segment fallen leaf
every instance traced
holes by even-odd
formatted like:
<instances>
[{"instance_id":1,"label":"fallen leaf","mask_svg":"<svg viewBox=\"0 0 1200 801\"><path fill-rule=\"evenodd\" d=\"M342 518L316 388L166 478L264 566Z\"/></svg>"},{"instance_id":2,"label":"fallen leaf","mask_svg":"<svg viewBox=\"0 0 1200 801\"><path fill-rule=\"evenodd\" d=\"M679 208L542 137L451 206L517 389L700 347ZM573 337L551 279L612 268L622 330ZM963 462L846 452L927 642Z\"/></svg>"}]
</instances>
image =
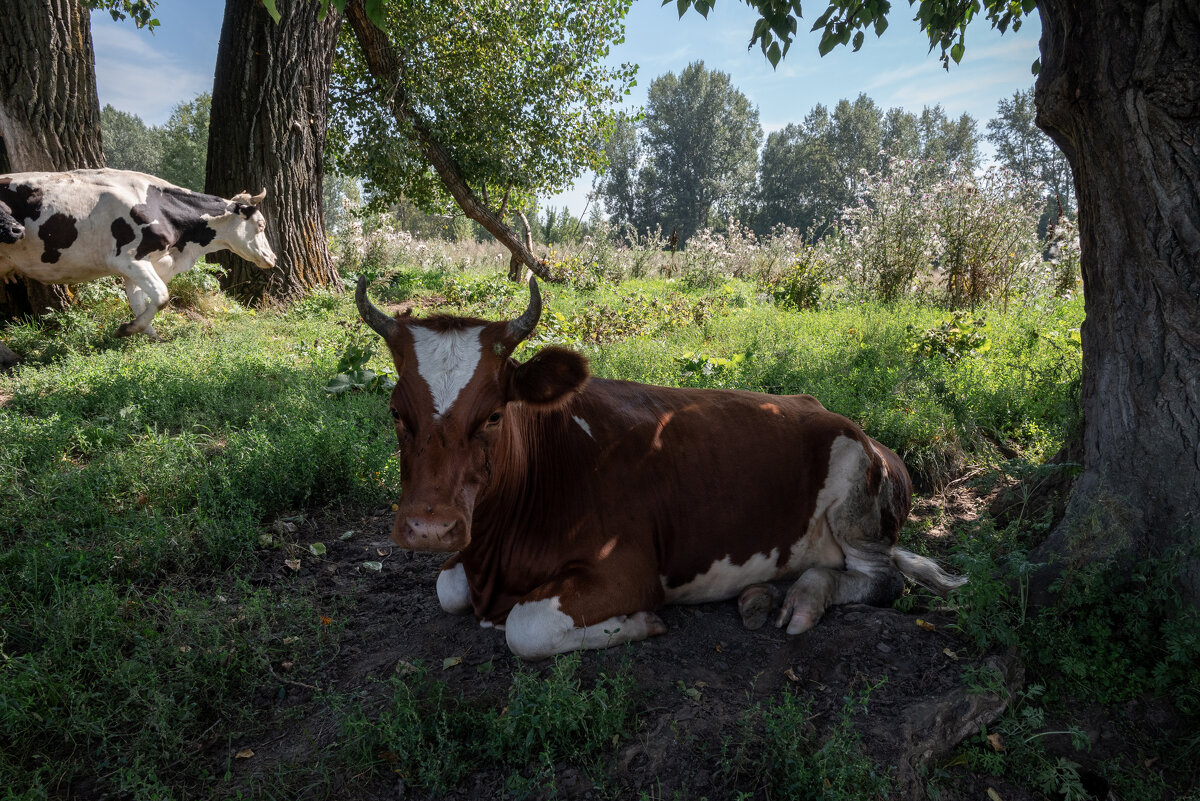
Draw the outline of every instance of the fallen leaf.
<instances>
[{"instance_id":1,"label":"fallen leaf","mask_svg":"<svg viewBox=\"0 0 1200 801\"><path fill-rule=\"evenodd\" d=\"M365 569L376 572L380 572L382 569L382 563L378 561L367 561L362 563L362 567Z\"/></svg>"},{"instance_id":2,"label":"fallen leaf","mask_svg":"<svg viewBox=\"0 0 1200 801\"><path fill-rule=\"evenodd\" d=\"M448 657L443 660L442 669L446 670L456 666L462 663L463 659L461 656L451 656L453 657Z\"/></svg>"},{"instance_id":3,"label":"fallen leaf","mask_svg":"<svg viewBox=\"0 0 1200 801\"><path fill-rule=\"evenodd\" d=\"M997 791L990 787L987 790L987 795L990 801L1002 801L1002 798Z\"/></svg>"},{"instance_id":4,"label":"fallen leaf","mask_svg":"<svg viewBox=\"0 0 1200 801\"><path fill-rule=\"evenodd\" d=\"M395 668L395 673L402 677L418 672L419 668L410 662L403 660L399 660Z\"/></svg>"},{"instance_id":5,"label":"fallen leaf","mask_svg":"<svg viewBox=\"0 0 1200 801\"><path fill-rule=\"evenodd\" d=\"M493 673L495 668L493 662L490 660L480 664L476 668L478 673L483 674Z\"/></svg>"},{"instance_id":6,"label":"fallen leaf","mask_svg":"<svg viewBox=\"0 0 1200 801\"><path fill-rule=\"evenodd\" d=\"M236 753L235 758L240 759L246 759L251 758L256 754L251 748L246 748L241 750Z\"/></svg>"},{"instance_id":7,"label":"fallen leaf","mask_svg":"<svg viewBox=\"0 0 1200 801\"><path fill-rule=\"evenodd\" d=\"M1005 748L1000 733L993 733L986 736L987 741L994 751L999 752L1004 752Z\"/></svg>"},{"instance_id":8,"label":"fallen leaf","mask_svg":"<svg viewBox=\"0 0 1200 801\"><path fill-rule=\"evenodd\" d=\"M922 619L918 618L915 622L918 627L924 630L929 631L936 631L936 625Z\"/></svg>"},{"instance_id":9,"label":"fallen leaf","mask_svg":"<svg viewBox=\"0 0 1200 801\"><path fill-rule=\"evenodd\" d=\"M392 511L398 511L398 504L392 504L391 507Z\"/></svg>"},{"instance_id":10,"label":"fallen leaf","mask_svg":"<svg viewBox=\"0 0 1200 801\"><path fill-rule=\"evenodd\" d=\"M784 676L793 682L799 682L800 680L798 676L791 667L789 667L783 671Z\"/></svg>"},{"instance_id":11,"label":"fallen leaf","mask_svg":"<svg viewBox=\"0 0 1200 801\"><path fill-rule=\"evenodd\" d=\"M300 638L296 636L291 636L283 638L282 643L286 645L289 645L298 641Z\"/></svg>"},{"instance_id":12,"label":"fallen leaf","mask_svg":"<svg viewBox=\"0 0 1200 801\"><path fill-rule=\"evenodd\" d=\"M399 762L399 757L394 753L390 751L382 751L377 754L378 758L391 764L395 764Z\"/></svg>"},{"instance_id":13,"label":"fallen leaf","mask_svg":"<svg viewBox=\"0 0 1200 801\"><path fill-rule=\"evenodd\" d=\"M285 672L291 672L294 665L294 661L286 661L281 663L280 668Z\"/></svg>"},{"instance_id":14,"label":"fallen leaf","mask_svg":"<svg viewBox=\"0 0 1200 801\"><path fill-rule=\"evenodd\" d=\"M388 552L382 549L381 549L376 548L376 552L378 556L387 556Z\"/></svg>"},{"instance_id":15,"label":"fallen leaf","mask_svg":"<svg viewBox=\"0 0 1200 801\"><path fill-rule=\"evenodd\" d=\"M355 530L348 530L339 536L339 540L345 541L353 537L356 532Z\"/></svg>"},{"instance_id":16,"label":"fallen leaf","mask_svg":"<svg viewBox=\"0 0 1200 801\"><path fill-rule=\"evenodd\" d=\"M333 621L331 617L325 615L321 615L319 619L321 625L326 626L331 625Z\"/></svg>"},{"instance_id":17,"label":"fallen leaf","mask_svg":"<svg viewBox=\"0 0 1200 801\"><path fill-rule=\"evenodd\" d=\"M272 535L269 533L261 533L258 538L259 545L262 547L268 547L273 544L274 540Z\"/></svg>"},{"instance_id":18,"label":"fallen leaf","mask_svg":"<svg viewBox=\"0 0 1200 801\"><path fill-rule=\"evenodd\" d=\"M715 646L715 651L718 653L722 653L723 649L721 645L719 644Z\"/></svg>"},{"instance_id":19,"label":"fallen leaf","mask_svg":"<svg viewBox=\"0 0 1200 801\"><path fill-rule=\"evenodd\" d=\"M294 571L299 571L301 566L301 559L285 559L284 562L287 567Z\"/></svg>"},{"instance_id":20,"label":"fallen leaf","mask_svg":"<svg viewBox=\"0 0 1200 801\"><path fill-rule=\"evenodd\" d=\"M323 543L317 542L318 543L313 543L308 546L309 551L315 556L324 556L327 551L326 547Z\"/></svg>"},{"instance_id":21,"label":"fallen leaf","mask_svg":"<svg viewBox=\"0 0 1200 801\"><path fill-rule=\"evenodd\" d=\"M702 694L700 690L693 687L684 688L684 694L694 701L700 701L702 697Z\"/></svg>"},{"instance_id":22,"label":"fallen leaf","mask_svg":"<svg viewBox=\"0 0 1200 801\"><path fill-rule=\"evenodd\" d=\"M943 649L943 653L951 659L957 661L958 657L956 653L948 648Z\"/></svg>"}]
</instances>

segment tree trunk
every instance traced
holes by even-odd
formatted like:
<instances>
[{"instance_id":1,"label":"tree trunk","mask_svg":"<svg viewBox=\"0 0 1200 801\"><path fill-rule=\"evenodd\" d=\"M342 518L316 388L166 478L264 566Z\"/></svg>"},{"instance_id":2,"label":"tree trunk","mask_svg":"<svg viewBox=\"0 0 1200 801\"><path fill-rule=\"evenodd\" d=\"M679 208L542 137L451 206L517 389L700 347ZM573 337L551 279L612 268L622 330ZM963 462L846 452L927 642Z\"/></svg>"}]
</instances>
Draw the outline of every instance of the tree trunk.
<instances>
[{"instance_id":1,"label":"tree trunk","mask_svg":"<svg viewBox=\"0 0 1200 801\"><path fill-rule=\"evenodd\" d=\"M226 270L224 288L243 302L261 303L267 299L288 301L319 285L341 289L341 281L329 255L322 213L323 152L325 144L329 84L341 19L333 8L323 21L319 19L321 4L305 0L281 0L276 4L282 18L275 24L259 0L227 0L216 66L209 132L206 191L227 198L242 192L267 188L267 197L261 206L278 260L276 268L266 272L226 250L213 256Z\"/></svg>"},{"instance_id":2,"label":"tree trunk","mask_svg":"<svg viewBox=\"0 0 1200 801\"><path fill-rule=\"evenodd\" d=\"M74 0L7 0L0 30L0 173L103 167L104 161L89 14ZM0 285L0 320L39 314L48 308L62 308L70 302L70 293L65 286L50 286L29 279Z\"/></svg>"},{"instance_id":3,"label":"tree trunk","mask_svg":"<svg viewBox=\"0 0 1200 801\"><path fill-rule=\"evenodd\" d=\"M1055 561L1034 583L1041 591L1065 567L1104 558L1159 554L1172 546L1193 544L1200 527L1200 83L1200 6L1187 0L1076 2L1072 0L1038 0L1043 29L1041 70L1036 83L1037 121L1064 151L1073 166L1078 200L1086 317L1082 330L1083 471L1076 483L1063 521L1033 554L1036 561ZM1193 603L1200 602L1200 555L1192 548L1182 586Z\"/></svg>"},{"instance_id":4,"label":"tree trunk","mask_svg":"<svg viewBox=\"0 0 1200 801\"><path fill-rule=\"evenodd\" d=\"M372 23L359 0L351 0L346 7L346 14L369 70L376 81L389 92L389 105L396 118L412 125L418 147L439 176L444 186L467 216L479 223L512 253L509 275L519 274L518 265L523 264L544 281L554 281L545 262L539 260L497 213L480 200L468 184L457 162L449 152L432 134L425 122L409 105L392 45L386 34Z\"/></svg>"}]
</instances>

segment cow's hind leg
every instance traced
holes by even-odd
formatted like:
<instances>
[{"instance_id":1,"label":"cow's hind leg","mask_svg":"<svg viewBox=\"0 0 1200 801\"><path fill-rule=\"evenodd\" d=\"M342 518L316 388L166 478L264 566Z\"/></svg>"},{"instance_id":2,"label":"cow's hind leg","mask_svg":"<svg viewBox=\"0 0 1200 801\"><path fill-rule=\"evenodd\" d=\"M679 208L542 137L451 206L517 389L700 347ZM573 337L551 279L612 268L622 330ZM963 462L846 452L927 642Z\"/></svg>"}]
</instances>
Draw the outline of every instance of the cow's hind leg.
<instances>
[{"instance_id":1,"label":"cow's hind leg","mask_svg":"<svg viewBox=\"0 0 1200 801\"><path fill-rule=\"evenodd\" d=\"M885 536L880 529L878 508L866 498L850 497L828 509L821 524L826 526L843 553L844 570L817 565L804 570L786 594L776 626L786 626L788 634L796 634L806 631L816 624L829 606L850 603L888 605L903 592L904 577L892 561L890 536Z\"/></svg>"},{"instance_id":2,"label":"cow's hind leg","mask_svg":"<svg viewBox=\"0 0 1200 801\"><path fill-rule=\"evenodd\" d=\"M131 265L123 266L121 271L125 276L125 286L128 302L135 315L134 320L123 324L116 329L116 336L121 337L143 332L152 337L157 337L151 323L154 316L169 301L169 292L167 286L148 262L134 261Z\"/></svg>"},{"instance_id":3,"label":"cow's hind leg","mask_svg":"<svg viewBox=\"0 0 1200 801\"><path fill-rule=\"evenodd\" d=\"M638 593L621 592L610 583L598 580L587 572L581 571L547 583L515 605L505 621L506 640L513 653L524 659L541 659L556 654L578 650L599 649L639 640L666 632L666 626L658 616L647 610L658 602L637 598Z\"/></svg>"}]
</instances>

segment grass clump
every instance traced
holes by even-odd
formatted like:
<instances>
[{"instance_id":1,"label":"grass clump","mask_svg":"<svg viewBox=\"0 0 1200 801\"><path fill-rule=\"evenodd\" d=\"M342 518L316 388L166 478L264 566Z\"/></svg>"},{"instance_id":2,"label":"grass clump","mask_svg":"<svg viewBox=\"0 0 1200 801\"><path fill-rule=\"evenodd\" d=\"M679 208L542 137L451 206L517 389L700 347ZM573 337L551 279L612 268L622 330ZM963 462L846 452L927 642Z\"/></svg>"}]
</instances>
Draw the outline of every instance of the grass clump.
<instances>
[{"instance_id":1,"label":"grass clump","mask_svg":"<svg viewBox=\"0 0 1200 801\"><path fill-rule=\"evenodd\" d=\"M748 798L762 791L769 798L783 798L819 801L848 801L867 798L887 798L891 788L891 778L862 752L852 719L867 713L870 694L887 682L885 677L874 684L868 684L846 698L836 722L823 739L817 737L813 724L811 702L792 692L784 691L766 703L757 703L743 714L736 739L730 736L723 744L723 757L720 774L740 798Z\"/></svg>"},{"instance_id":2,"label":"grass clump","mask_svg":"<svg viewBox=\"0 0 1200 801\"><path fill-rule=\"evenodd\" d=\"M628 737L635 725L635 693L628 667L599 675L590 688L584 686L579 674L581 658L577 652L555 658L545 676L524 666L515 673L505 703L481 711L479 702L469 702L429 675L428 669L418 665L410 675L392 677L387 684L389 695L375 714L358 704L348 709L344 723L346 756L352 763L385 766L401 776L409 788L441 795L453 789L468 775L479 770L510 769L503 787L508 798L556 796L555 776L561 763L581 768L593 782L603 783L607 761L619 741Z\"/></svg>"}]
</instances>

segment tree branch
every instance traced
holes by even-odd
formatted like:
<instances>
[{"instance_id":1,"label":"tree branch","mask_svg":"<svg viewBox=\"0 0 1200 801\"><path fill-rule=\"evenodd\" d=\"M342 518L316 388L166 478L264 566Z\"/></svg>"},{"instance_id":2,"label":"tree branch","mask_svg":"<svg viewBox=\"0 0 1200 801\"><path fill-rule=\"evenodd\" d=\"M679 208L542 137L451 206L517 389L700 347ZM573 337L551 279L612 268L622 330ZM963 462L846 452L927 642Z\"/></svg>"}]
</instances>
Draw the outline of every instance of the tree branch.
<instances>
[{"instance_id":1,"label":"tree branch","mask_svg":"<svg viewBox=\"0 0 1200 801\"><path fill-rule=\"evenodd\" d=\"M538 259L496 212L478 198L467 182L454 158L436 138L426 122L411 108L404 88L401 84L399 63L389 37L370 20L360 0L351 0L346 6L346 19L350 24L369 70L377 82L389 88L388 105L397 120L411 125L415 142L426 159L437 173L443 184L466 215L477 222L511 252L513 263L525 265L536 275L546 281L554 281L545 262Z\"/></svg>"}]
</instances>

